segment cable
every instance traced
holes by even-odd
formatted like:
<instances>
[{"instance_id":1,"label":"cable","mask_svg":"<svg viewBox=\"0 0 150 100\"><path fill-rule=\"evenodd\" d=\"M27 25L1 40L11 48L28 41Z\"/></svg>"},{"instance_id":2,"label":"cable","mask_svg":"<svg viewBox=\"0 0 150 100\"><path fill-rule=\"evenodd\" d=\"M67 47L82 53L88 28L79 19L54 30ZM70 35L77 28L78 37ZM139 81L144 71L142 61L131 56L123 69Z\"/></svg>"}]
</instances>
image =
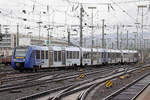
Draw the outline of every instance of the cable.
<instances>
[{"instance_id":1,"label":"cable","mask_svg":"<svg viewBox=\"0 0 150 100\"><path fill-rule=\"evenodd\" d=\"M107 5L111 4L112 5L116 5L116 3L89 3L81 2L77 2L69 0L64 0L68 2L68 3L72 3L76 4L81 3L85 5L85 4L89 5L88 4L101 5ZM144 2L148 2L150 0L145 0L141 1L137 0L132 0L134 1L130 1L120 2L116 2L119 4L126 4L131 3Z\"/></svg>"},{"instance_id":2,"label":"cable","mask_svg":"<svg viewBox=\"0 0 150 100\"><path fill-rule=\"evenodd\" d=\"M112 1L115 5L116 3L116 7L117 5L122 11L123 12L128 16L135 21L136 21L136 19L130 15L121 7L115 2L113 0L109 0Z\"/></svg>"}]
</instances>

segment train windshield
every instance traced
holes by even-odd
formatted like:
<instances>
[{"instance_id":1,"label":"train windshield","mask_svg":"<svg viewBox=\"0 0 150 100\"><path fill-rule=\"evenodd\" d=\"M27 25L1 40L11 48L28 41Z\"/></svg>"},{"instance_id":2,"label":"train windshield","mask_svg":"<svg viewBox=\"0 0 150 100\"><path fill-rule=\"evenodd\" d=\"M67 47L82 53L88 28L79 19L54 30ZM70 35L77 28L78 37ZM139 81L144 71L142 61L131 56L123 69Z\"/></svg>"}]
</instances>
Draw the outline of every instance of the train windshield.
<instances>
[{"instance_id":1,"label":"train windshield","mask_svg":"<svg viewBox=\"0 0 150 100\"><path fill-rule=\"evenodd\" d=\"M16 48L15 55L15 57L25 57L28 50L28 48Z\"/></svg>"}]
</instances>

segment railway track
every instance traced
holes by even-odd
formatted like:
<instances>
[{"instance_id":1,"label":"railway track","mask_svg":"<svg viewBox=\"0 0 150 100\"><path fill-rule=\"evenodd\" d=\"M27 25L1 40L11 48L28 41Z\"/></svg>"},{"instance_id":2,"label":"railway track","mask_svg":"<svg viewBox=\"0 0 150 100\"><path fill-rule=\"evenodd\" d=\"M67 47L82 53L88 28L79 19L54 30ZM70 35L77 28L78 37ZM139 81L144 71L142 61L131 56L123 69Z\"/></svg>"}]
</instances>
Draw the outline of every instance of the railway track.
<instances>
[{"instance_id":1,"label":"railway track","mask_svg":"<svg viewBox=\"0 0 150 100\"><path fill-rule=\"evenodd\" d=\"M150 73L147 73L145 74L136 80L131 83L128 84L122 88L112 94L102 100L125 100L123 99L130 100L136 100L136 99L141 92L150 84Z\"/></svg>"},{"instance_id":2,"label":"railway track","mask_svg":"<svg viewBox=\"0 0 150 100\"><path fill-rule=\"evenodd\" d=\"M2 85L0 88L0 92L3 91L5 91L15 89L30 87L37 85L41 85L42 83L42 85L48 83L46 84L59 81L71 79L75 78L79 76L80 75L78 74L82 72L74 73L74 75L72 72L66 75L62 75L62 74L61 72L58 76L58 74L50 75L46 74L46 75L42 77L48 77L49 75L49 78L45 78L45 79L41 77L37 78L37 77L33 79L37 79L35 80L31 80L30 78L30 81L26 81L25 79L25 81L14 84ZM111 69L102 69L104 70L99 69L101 70L98 70L94 71L96 70L89 72L84 72L84 75L87 75L85 76L95 74L102 72L106 72L109 71L109 73Z\"/></svg>"},{"instance_id":3,"label":"railway track","mask_svg":"<svg viewBox=\"0 0 150 100\"><path fill-rule=\"evenodd\" d=\"M117 67L111 67L113 68L110 68L106 69L104 68L100 69L102 68L95 70L97 71L85 73L84 74L86 77L82 79L83 78L79 79L78 79L80 74L74 75L70 74L70 76L65 76L59 75L61 76L60 78L58 74L58 77L56 77L49 79L37 81L25 82L22 84L6 86L1 87L0 90L0 98L2 100L7 100L7 98L11 97L11 99L15 99L26 96L27 95L31 95L31 91L32 93L33 94L38 92L36 91L40 92L50 89L55 89L57 87L67 86L73 83L73 84L91 79L94 77L101 76L99 77L103 78L102 75L106 75L108 73L112 72L112 70L115 70ZM2 95L4 95L7 94L7 97L5 97L1 96ZM120 71L123 71L119 69L117 69ZM114 72L116 71L113 71L113 73ZM90 69L89 71L91 71ZM72 73L71 71L70 73ZM81 73L80 71L79 73ZM15 92L15 96L14 94Z\"/></svg>"},{"instance_id":4,"label":"railway track","mask_svg":"<svg viewBox=\"0 0 150 100\"><path fill-rule=\"evenodd\" d=\"M89 87L91 88L106 81L106 80L114 78L124 74L126 71L125 72L119 71L121 72L110 73L106 75L99 77L94 78L84 81L74 84L69 85L64 87L60 87L55 89L50 90L40 93L25 97L17 99L20 100L32 99L43 100L41 99L48 100L61 100L59 99L64 100L83 100L79 98L84 98L82 97L85 93L85 91L90 91L85 89L89 89ZM136 68L133 69L126 72L129 73L138 69ZM70 99L70 98L74 98L75 99Z\"/></svg>"},{"instance_id":5,"label":"railway track","mask_svg":"<svg viewBox=\"0 0 150 100\"><path fill-rule=\"evenodd\" d=\"M22 73L25 75L21 76L17 76L8 78L4 78L0 79L1 82L2 80L3 84L7 85L9 82L9 84L13 84L21 82L27 82L40 79L42 80L47 79L58 76L61 77L69 76L72 75L76 75L82 72L82 73L86 73L90 71L93 72L99 70L96 68L97 69L93 68L87 68L83 70L82 68L82 71L78 70L61 70L47 72L49 71L46 72L30 73ZM101 70L107 69L105 68L98 68ZM110 68L106 68L109 69L114 67L108 67ZM21 72L20 74L22 74Z\"/></svg>"},{"instance_id":6,"label":"railway track","mask_svg":"<svg viewBox=\"0 0 150 100\"><path fill-rule=\"evenodd\" d=\"M107 96L103 98L102 97L104 96L97 96L97 98L94 99L97 100L136 100L136 99L141 92L150 84L150 74L146 67L143 70L143 67L140 71L140 72L146 70L147 70L147 74L143 73L145 75L142 75L139 79L139 76L132 79L136 79L134 80L126 79L124 80L128 80L132 81L128 83L124 86L120 88L117 89L119 90L112 90L115 91L111 93L111 88L104 90L103 90L102 86L103 87L104 87L104 83L102 84L96 84L92 86L86 90L82 92L82 93L77 100L91 100L91 98L96 97L95 93L96 92L98 92L99 95L105 95L102 93L101 92L102 89L104 93L105 90L105 92ZM131 76L135 76L133 75L139 73L139 70L132 73L128 72L131 74L134 74ZM118 78L117 78L113 80L118 80ZM113 81L112 79L112 81L117 83L117 81ZM109 93L111 94L107 95L109 91ZM116 89L114 88L116 87L112 88L112 89ZM118 88L117 84L116 85ZM94 94L95 96L93 96ZM139 100L141 100L140 98ZM149 67L148 68L149 70Z\"/></svg>"},{"instance_id":7,"label":"railway track","mask_svg":"<svg viewBox=\"0 0 150 100\"><path fill-rule=\"evenodd\" d=\"M11 99L15 99L29 95L42 92L51 89L53 89L53 91L56 91L56 86L57 87L61 87L62 90L62 88L67 87L73 83L73 84L83 82L88 80L89 79L97 78L97 76L101 76L98 78L104 78L103 74L104 75L109 75L106 73L110 73L113 69L113 73L117 72L117 70L121 72L122 71L123 71L122 69L128 67L128 68L130 67L132 68L131 69L135 67L135 65L131 67L132 66L128 65L123 66L120 70L120 68L118 69L119 66L115 67L117 66L112 67L110 66L106 66L109 68L100 68L92 70L90 68L87 70L81 72L76 73L76 70L73 74L73 72L69 70L70 73L65 73L67 74L61 75L64 73L60 73L60 71L57 72L59 73L55 73L56 76L51 77L51 78L48 76L52 76L53 75L46 76L46 75L33 81L27 81L17 84L13 84L7 85L0 87L0 98L2 100L8 100L7 98L11 97ZM85 78L79 78L79 75L84 72ZM9 96L3 98L1 95L5 95L6 94ZM44 78L47 77L49 77L49 78ZM60 88L57 88L59 90ZM94 72L89 72L92 71ZM14 94L15 92L15 96ZM86 72L87 71L87 74ZM80 79L77 79L78 78Z\"/></svg>"}]
</instances>

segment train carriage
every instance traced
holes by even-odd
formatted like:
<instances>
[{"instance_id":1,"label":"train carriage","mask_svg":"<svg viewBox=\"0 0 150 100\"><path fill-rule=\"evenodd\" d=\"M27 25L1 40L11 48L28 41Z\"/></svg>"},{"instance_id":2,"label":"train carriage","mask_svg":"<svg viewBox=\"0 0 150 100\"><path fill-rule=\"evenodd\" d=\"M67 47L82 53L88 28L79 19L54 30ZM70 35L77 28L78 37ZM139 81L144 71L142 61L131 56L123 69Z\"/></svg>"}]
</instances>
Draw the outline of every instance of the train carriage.
<instances>
[{"instance_id":1,"label":"train carriage","mask_svg":"<svg viewBox=\"0 0 150 100\"><path fill-rule=\"evenodd\" d=\"M80 48L76 47L71 47L73 46L69 47L65 47L65 51L67 52L66 59L66 66L79 66L80 64Z\"/></svg>"},{"instance_id":2,"label":"train carriage","mask_svg":"<svg viewBox=\"0 0 150 100\"><path fill-rule=\"evenodd\" d=\"M82 64L85 65L91 65L91 48L84 48L80 49L82 50Z\"/></svg>"}]
</instances>

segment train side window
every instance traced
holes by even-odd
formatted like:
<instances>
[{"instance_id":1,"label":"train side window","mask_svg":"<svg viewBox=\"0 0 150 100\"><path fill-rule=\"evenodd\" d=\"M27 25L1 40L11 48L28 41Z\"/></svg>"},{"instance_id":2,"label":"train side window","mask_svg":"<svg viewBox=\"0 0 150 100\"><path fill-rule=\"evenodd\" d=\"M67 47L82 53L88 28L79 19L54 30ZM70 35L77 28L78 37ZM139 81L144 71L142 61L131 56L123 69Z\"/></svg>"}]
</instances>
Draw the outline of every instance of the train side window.
<instances>
[{"instance_id":1,"label":"train side window","mask_svg":"<svg viewBox=\"0 0 150 100\"><path fill-rule=\"evenodd\" d=\"M40 59L40 51L38 49L36 52L36 59Z\"/></svg>"},{"instance_id":2,"label":"train side window","mask_svg":"<svg viewBox=\"0 0 150 100\"><path fill-rule=\"evenodd\" d=\"M76 51L74 51L74 59L78 58L76 56Z\"/></svg>"},{"instance_id":3,"label":"train side window","mask_svg":"<svg viewBox=\"0 0 150 100\"><path fill-rule=\"evenodd\" d=\"M44 51L41 51L41 59L44 59Z\"/></svg>"},{"instance_id":4,"label":"train side window","mask_svg":"<svg viewBox=\"0 0 150 100\"><path fill-rule=\"evenodd\" d=\"M87 52L87 57L89 60L89 52Z\"/></svg>"},{"instance_id":5,"label":"train side window","mask_svg":"<svg viewBox=\"0 0 150 100\"><path fill-rule=\"evenodd\" d=\"M72 59L72 51L70 51L70 59Z\"/></svg>"},{"instance_id":6,"label":"train side window","mask_svg":"<svg viewBox=\"0 0 150 100\"><path fill-rule=\"evenodd\" d=\"M77 59L77 53L78 52L74 51L74 59Z\"/></svg>"},{"instance_id":7,"label":"train side window","mask_svg":"<svg viewBox=\"0 0 150 100\"><path fill-rule=\"evenodd\" d=\"M61 51L58 51L58 61L61 61Z\"/></svg>"},{"instance_id":8,"label":"train side window","mask_svg":"<svg viewBox=\"0 0 150 100\"><path fill-rule=\"evenodd\" d=\"M54 61L57 62L57 51L54 51Z\"/></svg>"},{"instance_id":9,"label":"train side window","mask_svg":"<svg viewBox=\"0 0 150 100\"><path fill-rule=\"evenodd\" d=\"M77 59L79 59L79 51L77 51Z\"/></svg>"},{"instance_id":10,"label":"train side window","mask_svg":"<svg viewBox=\"0 0 150 100\"><path fill-rule=\"evenodd\" d=\"M48 51L46 51L46 59L48 59Z\"/></svg>"},{"instance_id":11,"label":"train side window","mask_svg":"<svg viewBox=\"0 0 150 100\"><path fill-rule=\"evenodd\" d=\"M85 58L85 52L83 52L83 58Z\"/></svg>"},{"instance_id":12,"label":"train side window","mask_svg":"<svg viewBox=\"0 0 150 100\"><path fill-rule=\"evenodd\" d=\"M74 59L74 51L72 51L72 59Z\"/></svg>"}]
</instances>

